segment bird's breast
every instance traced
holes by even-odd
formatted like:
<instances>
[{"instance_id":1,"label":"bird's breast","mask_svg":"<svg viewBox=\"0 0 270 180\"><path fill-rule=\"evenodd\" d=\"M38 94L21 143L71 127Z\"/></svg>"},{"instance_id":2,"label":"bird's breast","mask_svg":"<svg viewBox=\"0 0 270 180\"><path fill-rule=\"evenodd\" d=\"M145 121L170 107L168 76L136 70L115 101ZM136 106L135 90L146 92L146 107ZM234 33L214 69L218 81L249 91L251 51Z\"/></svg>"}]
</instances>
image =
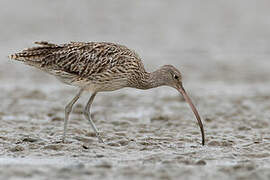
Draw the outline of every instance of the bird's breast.
<instances>
[{"instance_id":1,"label":"bird's breast","mask_svg":"<svg viewBox=\"0 0 270 180\"><path fill-rule=\"evenodd\" d=\"M86 86L85 83L82 83L83 86L84 84L84 89L85 89L92 92L112 91L114 91L122 88L127 87L127 79L125 78L120 78L116 79L104 79L100 81L97 81L96 79L93 81L89 81L89 82Z\"/></svg>"}]
</instances>

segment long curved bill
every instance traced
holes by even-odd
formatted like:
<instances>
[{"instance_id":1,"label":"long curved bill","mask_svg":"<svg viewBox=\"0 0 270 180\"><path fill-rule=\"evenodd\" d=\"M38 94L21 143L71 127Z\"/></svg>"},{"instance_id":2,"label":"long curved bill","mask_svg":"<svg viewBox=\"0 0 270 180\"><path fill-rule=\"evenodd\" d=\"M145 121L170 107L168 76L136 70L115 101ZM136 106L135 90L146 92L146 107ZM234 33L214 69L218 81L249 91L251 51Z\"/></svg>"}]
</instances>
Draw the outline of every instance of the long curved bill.
<instances>
[{"instance_id":1,"label":"long curved bill","mask_svg":"<svg viewBox=\"0 0 270 180\"><path fill-rule=\"evenodd\" d=\"M181 85L177 87L177 89L183 96L185 100L190 106L196 117L201 131L202 139L202 145L206 144L205 143L205 138L203 125L199 114L197 110L193 104L191 100L187 94L185 90L182 85Z\"/></svg>"}]
</instances>

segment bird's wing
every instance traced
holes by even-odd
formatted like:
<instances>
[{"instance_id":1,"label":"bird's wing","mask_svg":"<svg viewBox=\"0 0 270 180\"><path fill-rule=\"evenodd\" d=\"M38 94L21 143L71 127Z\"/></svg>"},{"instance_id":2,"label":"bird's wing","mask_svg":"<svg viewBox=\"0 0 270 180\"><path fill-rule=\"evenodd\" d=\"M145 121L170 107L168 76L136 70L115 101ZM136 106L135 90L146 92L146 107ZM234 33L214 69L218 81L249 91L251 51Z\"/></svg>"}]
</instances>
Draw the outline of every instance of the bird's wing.
<instances>
[{"instance_id":1,"label":"bird's wing","mask_svg":"<svg viewBox=\"0 0 270 180\"><path fill-rule=\"evenodd\" d=\"M53 44L46 42L37 42L40 46L27 49L19 53L10 56L11 58L26 62L31 65L33 65L42 69L61 71L81 77L89 77L94 74L111 73L126 73L128 69L132 68L143 68L143 65L138 55L133 51L124 46L118 44L103 42L91 42L87 43L81 42L72 42L67 44L59 45Z\"/></svg>"}]
</instances>

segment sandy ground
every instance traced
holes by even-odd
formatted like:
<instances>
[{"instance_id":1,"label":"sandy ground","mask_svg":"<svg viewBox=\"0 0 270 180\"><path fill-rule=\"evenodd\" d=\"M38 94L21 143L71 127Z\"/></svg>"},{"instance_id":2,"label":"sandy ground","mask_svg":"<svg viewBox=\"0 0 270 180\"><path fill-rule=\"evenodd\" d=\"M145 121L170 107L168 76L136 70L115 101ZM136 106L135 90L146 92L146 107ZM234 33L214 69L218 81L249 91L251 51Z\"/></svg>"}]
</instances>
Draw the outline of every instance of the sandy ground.
<instances>
[{"instance_id":1,"label":"sandy ground","mask_svg":"<svg viewBox=\"0 0 270 180\"><path fill-rule=\"evenodd\" d=\"M160 179L270 179L270 72L269 49L270 43L269 2L265 0L260 2L246 1L236 3L232 0L221 2L205 1L200 3L193 1L154 1L141 2L113 1L109 4L102 1L75 1L79 4L74 5L74 1L59 2L49 1L8 1L2 0L0 4L1 37L0 58L0 179ZM82 116L82 109L90 95L86 93L75 106L69 122L66 144L59 142L63 132L64 107L75 94L77 89L62 84L49 75L17 62L8 61L7 55L29 46L35 40L48 40L59 43L70 41L110 41L122 43L138 51L145 63L146 69L151 71L163 64L172 64L179 68L184 75L184 85L197 107L203 119L206 135L206 146L200 146L200 132L193 114L181 96L173 89L163 87L147 91L128 89L107 93L99 93L92 108L92 116L106 143L99 143L88 123Z\"/></svg>"}]
</instances>

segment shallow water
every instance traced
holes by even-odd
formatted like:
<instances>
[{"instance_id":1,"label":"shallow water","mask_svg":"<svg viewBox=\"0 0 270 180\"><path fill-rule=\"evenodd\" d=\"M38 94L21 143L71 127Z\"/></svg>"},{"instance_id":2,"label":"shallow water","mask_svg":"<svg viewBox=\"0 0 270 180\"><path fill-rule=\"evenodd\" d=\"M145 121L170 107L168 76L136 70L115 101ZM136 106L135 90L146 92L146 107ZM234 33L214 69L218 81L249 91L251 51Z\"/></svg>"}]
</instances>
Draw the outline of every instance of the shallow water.
<instances>
[{"instance_id":1,"label":"shallow water","mask_svg":"<svg viewBox=\"0 0 270 180\"><path fill-rule=\"evenodd\" d=\"M4 28L0 28L1 39L0 54L2 58L0 62L0 178L5 179L11 178L48 179L143 179L270 179L270 173L270 82L269 39L270 26L267 19L269 15L269 1L256 2L256 7L252 1L239 4L234 1L218 2L207 1L201 3L190 1L169 1L128 2L119 0L109 4L103 4L103 1L80 1L75 7L72 1L67 1L65 5L60 2L42 1L17 1L16 6L9 1L0 1L0 21ZM63 130L64 107L75 94L77 89L62 84L49 75L16 62L9 61L7 55L20 49L31 46L32 41L49 40L54 42L81 41L112 41L124 44L136 50L141 56L148 71L153 70L162 64L172 64L181 70L184 76L184 85L201 115L204 123L206 136L206 146L201 146L201 136L195 117L181 96L173 89L163 87L146 91L130 89L125 89L108 93L98 93L92 109L92 116L106 144L99 143L86 120L82 116L83 107L90 95L86 92L75 106L69 122L67 138L67 143L60 143Z\"/></svg>"}]
</instances>

